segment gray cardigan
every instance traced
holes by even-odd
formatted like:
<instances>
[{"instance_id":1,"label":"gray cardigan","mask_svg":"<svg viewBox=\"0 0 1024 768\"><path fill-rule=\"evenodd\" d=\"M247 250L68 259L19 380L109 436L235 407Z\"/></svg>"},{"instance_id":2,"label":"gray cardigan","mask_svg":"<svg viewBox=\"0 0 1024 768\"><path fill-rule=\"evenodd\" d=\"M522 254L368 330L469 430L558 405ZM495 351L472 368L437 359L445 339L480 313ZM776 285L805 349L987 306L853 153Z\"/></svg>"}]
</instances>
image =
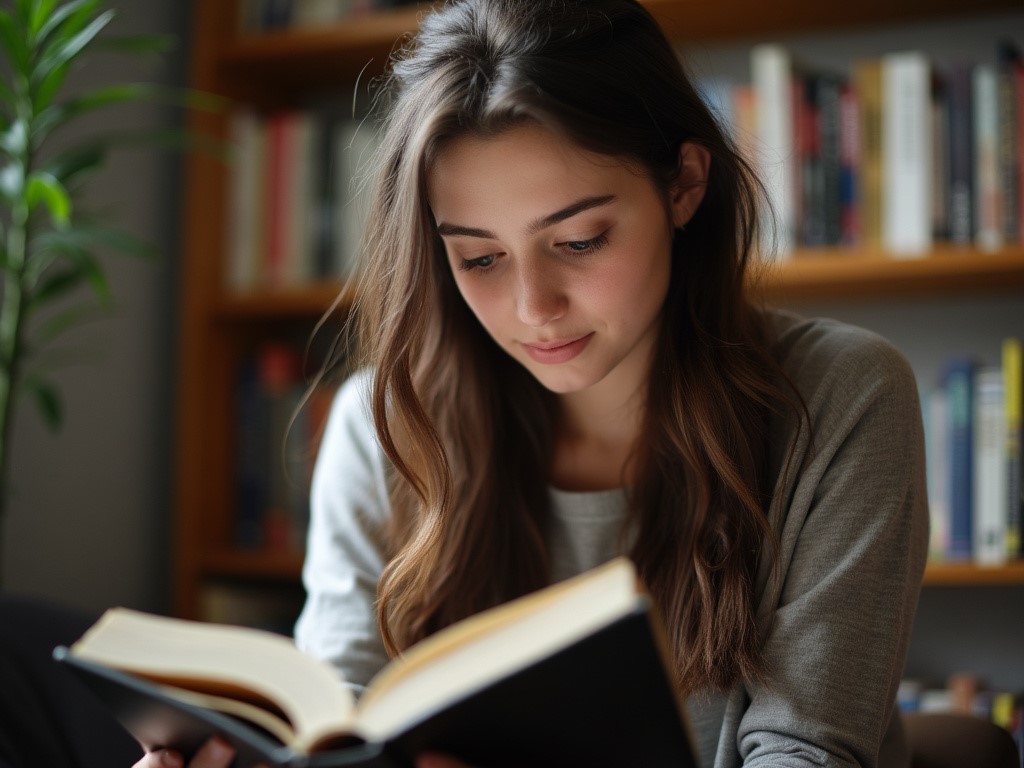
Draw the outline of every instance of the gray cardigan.
<instances>
[{"instance_id":1,"label":"gray cardigan","mask_svg":"<svg viewBox=\"0 0 1024 768\"><path fill-rule=\"evenodd\" d=\"M781 471L789 446L796 446L788 481L780 471L775 493L784 514L775 522L781 579L773 580L765 567L757 576L757 612L767 630L765 649L771 672L766 685L737 685L730 693L691 697L689 706L702 766L879 766L889 768L908 765L907 749L895 704L926 555L928 525L920 412L914 376L902 355L877 335L840 323L776 313L774 354L803 396L813 423L813 440L782 419L774 426L774 466ZM308 598L295 632L300 647L335 664L357 690L387 661L376 624L375 591L383 564L379 531L389 515L384 463L365 404L370 376L361 372L341 388L328 421L313 480L311 524L304 575ZM626 510L623 492L572 493L551 489L553 516L548 536L557 579L579 572L615 556L617 536Z\"/></svg>"}]
</instances>

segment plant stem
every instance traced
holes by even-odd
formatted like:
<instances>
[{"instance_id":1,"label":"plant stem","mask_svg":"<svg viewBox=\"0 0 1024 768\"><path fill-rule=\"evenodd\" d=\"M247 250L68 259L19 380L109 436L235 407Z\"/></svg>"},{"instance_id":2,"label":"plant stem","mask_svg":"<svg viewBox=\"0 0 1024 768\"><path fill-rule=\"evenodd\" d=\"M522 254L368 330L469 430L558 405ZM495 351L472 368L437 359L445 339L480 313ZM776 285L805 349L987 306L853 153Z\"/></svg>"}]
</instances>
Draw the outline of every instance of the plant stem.
<instances>
[{"instance_id":1,"label":"plant stem","mask_svg":"<svg viewBox=\"0 0 1024 768\"><path fill-rule=\"evenodd\" d=\"M9 169L21 174L19 187L22 191L12 206L11 217L6 234L2 304L0 308L0 587L4 577L4 532L10 492L10 465L12 425L20 371L19 366L22 350L23 324L26 308L25 304L24 283L28 254L30 211L24 190L31 172L33 159L31 135L32 120L34 112L28 77L23 72L16 80L17 99L16 120L23 121L25 139L21 151L10 157Z\"/></svg>"}]
</instances>

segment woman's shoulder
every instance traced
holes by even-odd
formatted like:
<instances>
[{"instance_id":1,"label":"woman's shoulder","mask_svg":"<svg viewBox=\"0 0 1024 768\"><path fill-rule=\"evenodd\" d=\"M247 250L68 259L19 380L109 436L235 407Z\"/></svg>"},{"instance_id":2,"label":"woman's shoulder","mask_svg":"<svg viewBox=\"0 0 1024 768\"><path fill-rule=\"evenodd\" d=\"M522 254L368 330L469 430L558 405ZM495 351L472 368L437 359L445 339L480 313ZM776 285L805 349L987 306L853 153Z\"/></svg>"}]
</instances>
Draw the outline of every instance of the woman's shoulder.
<instances>
[{"instance_id":1,"label":"woman's shoulder","mask_svg":"<svg viewBox=\"0 0 1024 768\"><path fill-rule=\"evenodd\" d=\"M361 369L350 374L338 387L333 399L324 432L323 442L329 445L345 445L351 448L358 446L365 450L376 446L376 432L374 428L370 404L373 375L369 369Z\"/></svg>"},{"instance_id":2,"label":"woman's shoulder","mask_svg":"<svg viewBox=\"0 0 1024 768\"><path fill-rule=\"evenodd\" d=\"M812 399L815 393L825 390L834 396L838 393L854 394L869 389L885 388L916 392L916 382L913 371L904 354L886 338L870 330L830 318L806 317L779 310L771 310L767 315L772 334L771 348L773 356L805 399Z\"/></svg>"}]
</instances>

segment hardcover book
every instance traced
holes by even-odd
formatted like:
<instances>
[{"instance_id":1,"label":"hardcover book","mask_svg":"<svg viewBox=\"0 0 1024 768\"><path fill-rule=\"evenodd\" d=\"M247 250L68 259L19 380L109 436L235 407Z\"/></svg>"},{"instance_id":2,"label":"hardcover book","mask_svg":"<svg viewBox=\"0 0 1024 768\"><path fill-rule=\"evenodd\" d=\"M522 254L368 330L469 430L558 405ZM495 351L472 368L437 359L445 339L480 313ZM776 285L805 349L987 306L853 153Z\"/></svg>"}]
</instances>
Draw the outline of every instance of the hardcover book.
<instances>
[{"instance_id":1,"label":"hardcover book","mask_svg":"<svg viewBox=\"0 0 1024 768\"><path fill-rule=\"evenodd\" d=\"M619 768L624 765L689 768L696 765L684 712L669 670L663 637L649 599L639 590L633 564L620 558L595 570L459 622L414 646L378 673L358 702L334 668L299 651L287 637L255 630L167 618L120 609L109 610L76 644L54 650L56 658L77 672L145 748L172 747L190 756L209 737L217 733L237 749L236 766L365 766L397 768L413 765L415 756L426 750L449 753L472 765L503 766Z\"/></svg>"}]
</instances>

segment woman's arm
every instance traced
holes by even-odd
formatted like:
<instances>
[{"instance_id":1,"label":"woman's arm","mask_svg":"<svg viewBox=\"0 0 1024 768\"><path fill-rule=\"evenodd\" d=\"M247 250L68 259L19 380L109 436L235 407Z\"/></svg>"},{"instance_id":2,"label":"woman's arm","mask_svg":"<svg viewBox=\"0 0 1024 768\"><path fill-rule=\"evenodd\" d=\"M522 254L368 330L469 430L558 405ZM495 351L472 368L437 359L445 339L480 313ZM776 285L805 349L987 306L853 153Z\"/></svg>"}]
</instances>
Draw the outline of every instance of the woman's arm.
<instances>
[{"instance_id":1,"label":"woman's arm","mask_svg":"<svg viewBox=\"0 0 1024 768\"><path fill-rule=\"evenodd\" d=\"M334 664L358 692L387 661L376 620L376 598L378 579L384 567L382 532L390 514L382 454L377 442L368 407L370 376L367 371L354 374L338 391L325 428L313 476L311 494L311 516L303 578L308 597L296 627L296 642L304 651Z\"/></svg>"},{"instance_id":2,"label":"woman's arm","mask_svg":"<svg viewBox=\"0 0 1024 768\"><path fill-rule=\"evenodd\" d=\"M926 555L928 520L920 408L913 373L900 353L877 336L854 329L818 324L801 340L797 373L814 425L813 437L798 446L795 480L783 491L787 513L780 526L780 584L767 586L758 613L769 621L765 650L769 661L768 680L743 690L746 705L731 700L726 719L740 717L734 745L744 766L885 766L897 763L905 753L894 698L901 678ZM721 753L730 747L720 743L719 764L734 764Z\"/></svg>"}]
</instances>

